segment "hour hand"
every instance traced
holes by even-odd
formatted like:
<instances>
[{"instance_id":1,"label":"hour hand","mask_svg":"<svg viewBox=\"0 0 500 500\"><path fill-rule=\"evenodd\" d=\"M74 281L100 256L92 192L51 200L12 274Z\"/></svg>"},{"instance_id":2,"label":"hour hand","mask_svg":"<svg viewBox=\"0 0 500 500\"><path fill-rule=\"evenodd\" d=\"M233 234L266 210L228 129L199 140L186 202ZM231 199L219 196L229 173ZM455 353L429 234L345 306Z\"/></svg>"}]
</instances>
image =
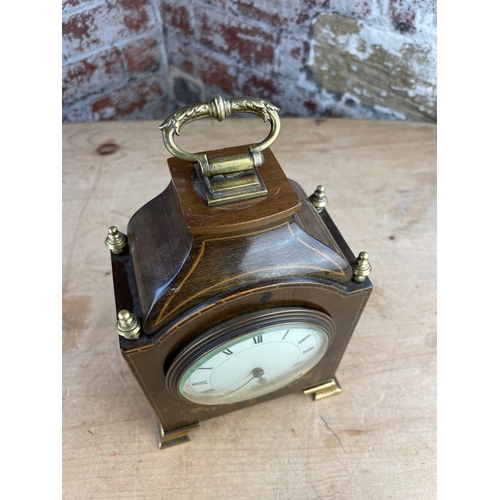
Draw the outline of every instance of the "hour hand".
<instances>
[{"instance_id":1,"label":"hour hand","mask_svg":"<svg viewBox=\"0 0 500 500\"><path fill-rule=\"evenodd\" d=\"M229 393L224 394L224 397L233 393L236 392L241 389L249 383L255 378L257 378L262 379L260 378L264 375L264 371L262 368L258 367L252 371L252 376L243 384Z\"/></svg>"}]
</instances>

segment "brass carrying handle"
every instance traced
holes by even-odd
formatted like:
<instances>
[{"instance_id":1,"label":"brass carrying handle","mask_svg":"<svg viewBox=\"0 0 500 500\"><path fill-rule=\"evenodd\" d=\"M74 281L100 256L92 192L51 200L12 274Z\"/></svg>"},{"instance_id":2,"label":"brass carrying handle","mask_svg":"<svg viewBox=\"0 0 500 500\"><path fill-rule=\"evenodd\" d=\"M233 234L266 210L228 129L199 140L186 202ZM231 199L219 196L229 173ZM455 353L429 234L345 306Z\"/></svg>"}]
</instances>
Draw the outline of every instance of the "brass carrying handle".
<instances>
[{"instance_id":1,"label":"brass carrying handle","mask_svg":"<svg viewBox=\"0 0 500 500\"><path fill-rule=\"evenodd\" d=\"M269 147L276 139L280 130L280 122L278 114L279 108L262 99L249 97L239 97L227 99L216 94L210 102L194 104L180 109L171 114L160 126L165 146L172 155L187 162L198 163L204 176L210 176L240 172L263 164L262 151ZM206 154L193 154L180 149L173 140L174 134L179 135L181 129L184 125L203 118L212 117L221 121L230 114L239 112L250 113L263 117L264 122L270 120L271 130L266 139L255 145L250 146L248 154L230 156L213 159L209 161Z\"/></svg>"}]
</instances>

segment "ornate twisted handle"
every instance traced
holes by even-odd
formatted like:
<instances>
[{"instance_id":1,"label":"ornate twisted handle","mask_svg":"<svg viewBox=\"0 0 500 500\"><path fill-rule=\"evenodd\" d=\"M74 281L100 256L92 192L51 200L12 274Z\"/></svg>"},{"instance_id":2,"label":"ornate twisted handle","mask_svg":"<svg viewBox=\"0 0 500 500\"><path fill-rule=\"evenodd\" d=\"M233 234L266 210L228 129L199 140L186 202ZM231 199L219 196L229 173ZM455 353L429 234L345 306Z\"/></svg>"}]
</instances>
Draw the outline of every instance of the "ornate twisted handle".
<instances>
[{"instance_id":1,"label":"ornate twisted handle","mask_svg":"<svg viewBox=\"0 0 500 500\"><path fill-rule=\"evenodd\" d=\"M262 99L249 97L239 97L227 99L216 94L210 102L194 104L180 109L171 114L160 126L164 143L169 152L176 157L185 161L199 164L203 175L210 176L236 172L262 165L263 161L262 151L269 147L276 139L280 130L280 122L278 114L279 108ZM219 158L209 161L205 154L193 154L180 149L174 142L174 134L179 135L181 128L187 124L202 118L211 117L221 121L230 114L238 112L251 113L260 116L265 121L270 121L271 131L263 141L249 148L249 155L241 155Z\"/></svg>"}]
</instances>

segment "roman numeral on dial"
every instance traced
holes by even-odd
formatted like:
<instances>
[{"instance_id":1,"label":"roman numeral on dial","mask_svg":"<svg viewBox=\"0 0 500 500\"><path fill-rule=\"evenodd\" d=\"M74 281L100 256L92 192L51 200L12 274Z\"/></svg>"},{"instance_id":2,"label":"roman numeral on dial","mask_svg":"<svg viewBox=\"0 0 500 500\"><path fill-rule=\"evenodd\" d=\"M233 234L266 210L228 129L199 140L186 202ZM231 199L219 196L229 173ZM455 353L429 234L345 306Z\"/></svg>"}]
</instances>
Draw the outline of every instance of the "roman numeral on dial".
<instances>
[{"instance_id":1,"label":"roman numeral on dial","mask_svg":"<svg viewBox=\"0 0 500 500\"><path fill-rule=\"evenodd\" d=\"M228 356L232 355L234 353L229 349L230 348L226 349L222 352Z\"/></svg>"},{"instance_id":2,"label":"roman numeral on dial","mask_svg":"<svg viewBox=\"0 0 500 500\"><path fill-rule=\"evenodd\" d=\"M263 338L262 335L259 335L253 338L253 340L254 344L258 344L263 342Z\"/></svg>"}]
</instances>

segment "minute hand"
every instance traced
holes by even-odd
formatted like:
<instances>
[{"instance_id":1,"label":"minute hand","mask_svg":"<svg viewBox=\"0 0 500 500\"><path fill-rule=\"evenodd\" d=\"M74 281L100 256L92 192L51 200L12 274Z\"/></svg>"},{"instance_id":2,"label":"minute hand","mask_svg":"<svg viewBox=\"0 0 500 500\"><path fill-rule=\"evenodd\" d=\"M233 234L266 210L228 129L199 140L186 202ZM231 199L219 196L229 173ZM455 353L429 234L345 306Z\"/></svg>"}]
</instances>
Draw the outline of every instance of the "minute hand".
<instances>
[{"instance_id":1,"label":"minute hand","mask_svg":"<svg viewBox=\"0 0 500 500\"><path fill-rule=\"evenodd\" d=\"M233 393L239 390L245 386L255 378L259 378L263 376L265 371L261 368L255 368L252 373L252 377L242 385L234 390L228 393L224 394L223 398L224 397Z\"/></svg>"}]
</instances>

